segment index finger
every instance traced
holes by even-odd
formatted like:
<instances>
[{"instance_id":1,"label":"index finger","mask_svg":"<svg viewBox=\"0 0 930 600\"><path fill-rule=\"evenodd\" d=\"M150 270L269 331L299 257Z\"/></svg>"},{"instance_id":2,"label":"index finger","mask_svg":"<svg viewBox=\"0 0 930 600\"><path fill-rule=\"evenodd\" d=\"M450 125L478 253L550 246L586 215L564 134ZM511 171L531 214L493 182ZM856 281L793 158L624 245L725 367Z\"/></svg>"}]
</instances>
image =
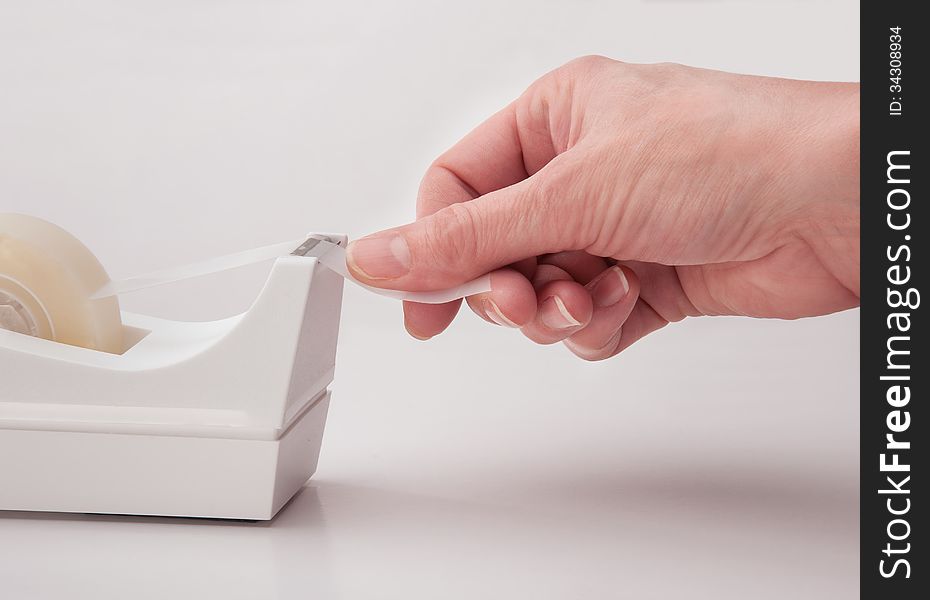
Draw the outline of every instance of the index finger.
<instances>
[{"instance_id":1,"label":"index finger","mask_svg":"<svg viewBox=\"0 0 930 600\"><path fill-rule=\"evenodd\" d=\"M526 164L544 164L555 156L546 118L542 118L542 128L536 121L540 114L521 108L522 97L489 118L442 155L430 166L421 183L417 203L417 218L428 216L454 203L466 202L488 193L516 184L530 176ZM460 306L460 301L436 306L404 302L405 326L411 334L420 339L427 339L445 330L454 318Z\"/></svg>"},{"instance_id":2,"label":"index finger","mask_svg":"<svg viewBox=\"0 0 930 600\"><path fill-rule=\"evenodd\" d=\"M524 180L555 157L556 152L549 129L548 103L537 101L539 94L534 91L538 86L533 86L521 97L482 123L434 161L422 180L418 196L417 218L428 216L454 203L463 202L512 185Z\"/></svg>"}]
</instances>

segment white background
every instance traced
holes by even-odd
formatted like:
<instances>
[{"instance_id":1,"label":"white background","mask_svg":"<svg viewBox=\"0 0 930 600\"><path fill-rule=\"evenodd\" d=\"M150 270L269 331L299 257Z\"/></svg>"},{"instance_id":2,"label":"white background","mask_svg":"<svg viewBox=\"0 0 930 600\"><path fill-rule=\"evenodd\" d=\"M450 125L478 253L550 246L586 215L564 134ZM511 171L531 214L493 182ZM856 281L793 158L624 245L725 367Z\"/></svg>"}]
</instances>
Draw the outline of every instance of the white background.
<instances>
[{"instance_id":1,"label":"white background","mask_svg":"<svg viewBox=\"0 0 930 600\"><path fill-rule=\"evenodd\" d=\"M465 313L449 332L426 345L406 337L395 302L347 288L334 401L318 475L273 523L256 525L183 520L0 513L0 595L6 598L763 598L850 598L858 590L858 311L795 322L704 318L666 328L606 364L582 363L559 347L540 347ZM301 235L309 230L344 231L355 237L410 219L419 178L433 157L518 94L537 76L578 55L596 53L639 62L671 61L741 72L813 79L858 80L858 2L754 1L355 3L84 0L70 3L0 2L0 211L26 212L55 221L88 243L115 278ZM183 319L209 319L243 311L258 291L268 267L257 267L124 297L124 309Z\"/></svg>"}]
</instances>

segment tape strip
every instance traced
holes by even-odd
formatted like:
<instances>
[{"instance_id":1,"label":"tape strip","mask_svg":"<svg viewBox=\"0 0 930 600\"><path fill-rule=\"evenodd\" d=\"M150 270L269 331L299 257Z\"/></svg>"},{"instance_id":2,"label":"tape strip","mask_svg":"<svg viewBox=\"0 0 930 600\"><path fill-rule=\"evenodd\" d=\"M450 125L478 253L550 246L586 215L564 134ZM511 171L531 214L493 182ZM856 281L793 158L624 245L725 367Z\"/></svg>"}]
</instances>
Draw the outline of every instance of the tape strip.
<instances>
[{"instance_id":1,"label":"tape strip","mask_svg":"<svg viewBox=\"0 0 930 600\"><path fill-rule=\"evenodd\" d=\"M132 292L173 282L202 276L290 255L294 249L306 247L310 241L314 242L308 251L300 255L315 258L324 266L353 283L373 293L390 298L430 304L441 304L465 297L491 291L490 275L483 276L459 286L443 290L424 292L409 292L377 288L364 284L353 277L346 267L346 250L340 246L318 237L308 239L293 240L240 252L186 265L110 282L95 292L91 299L97 299Z\"/></svg>"},{"instance_id":2,"label":"tape strip","mask_svg":"<svg viewBox=\"0 0 930 600\"><path fill-rule=\"evenodd\" d=\"M95 292L91 299L96 299L135 291L232 269L273 259L286 255L301 244L304 239L284 242L214 258L199 262L149 273L120 280L110 282Z\"/></svg>"},{"instance_id":3,"label":"tape strip","mask_svg":"<svg viewBox=\"0 0 930 600\"><path fill-rule=\"evenodd\" d=\"M346 249L325 240L321 240L307 256L315 256L321 264L359 286L373 293L398 300L404 300L428 304L440 304L473 295L491 291L490 275L486 275L456 287L443 290L424 292L409 292L383 289L370 286L363 283L354 278L348 270L346 264Z\"/></svg>"}]
</instances>

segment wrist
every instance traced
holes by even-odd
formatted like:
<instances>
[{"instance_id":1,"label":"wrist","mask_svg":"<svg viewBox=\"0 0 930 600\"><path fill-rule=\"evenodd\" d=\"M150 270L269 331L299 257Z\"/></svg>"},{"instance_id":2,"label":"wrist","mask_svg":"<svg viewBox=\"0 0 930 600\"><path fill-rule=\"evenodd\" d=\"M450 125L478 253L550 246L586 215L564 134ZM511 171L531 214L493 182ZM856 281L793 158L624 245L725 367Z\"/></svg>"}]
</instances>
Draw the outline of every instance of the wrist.
<instances>
[{"instance_id":1,"label":"wrist","mask_svg":"<svg viewBox=\"0 0 930 600\"><path fill-rule=\"evenodd\" d=\"M817 88L806 92L813 94L803 121L792 134L794 139L787 147L792 154L789 159L791 178L795 183L787 193L796 205L789 230L790 235L801 239L810 247L824 267L845 287L858 298L860 291L860 175L859 84L803 83L805 87Z\"/></svg>"}]
</instances>

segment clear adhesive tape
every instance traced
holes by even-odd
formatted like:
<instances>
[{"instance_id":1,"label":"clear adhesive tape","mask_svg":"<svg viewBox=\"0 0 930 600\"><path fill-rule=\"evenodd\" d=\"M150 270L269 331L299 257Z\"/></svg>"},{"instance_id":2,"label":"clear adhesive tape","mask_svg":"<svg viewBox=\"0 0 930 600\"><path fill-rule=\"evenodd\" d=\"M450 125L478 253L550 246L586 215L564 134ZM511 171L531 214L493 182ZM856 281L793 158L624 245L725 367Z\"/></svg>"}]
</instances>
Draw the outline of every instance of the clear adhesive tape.
<instances>
[{"instance_id":1,"label":"clear adhesive tape","mask_svg":"<svg viewBox=\"0 0 930 600\"><path fill-rule=\"evenodd\" d=\"M61 228L37 218L16 214L0 214L0 328L62 343L112 353L120 353L123 348L122 326L118 302L116 297L93 299L94 292L109 281L107 273L93 254L79 241Z\"/></svg>"},{"instance_id":2,"label":"clear adhesive tape","mask_svg":"<svg viewBox=\"0 0 930 600\"><path fill-rule=\"evenodd\" d=\"M383 289L367 285L356 279L346 268L346 249L321 237L315 236L306 239L294 240L252 249L207 260L107 283L94 293L93 298L102 298L214 273L292 254L316 258L322 265L353 283L373 293L394 299L431 304L441 304L465 297L491 291L490 275L485 275L456 287L442 290L414 292Z\"/></svg>"}]
</instances>

